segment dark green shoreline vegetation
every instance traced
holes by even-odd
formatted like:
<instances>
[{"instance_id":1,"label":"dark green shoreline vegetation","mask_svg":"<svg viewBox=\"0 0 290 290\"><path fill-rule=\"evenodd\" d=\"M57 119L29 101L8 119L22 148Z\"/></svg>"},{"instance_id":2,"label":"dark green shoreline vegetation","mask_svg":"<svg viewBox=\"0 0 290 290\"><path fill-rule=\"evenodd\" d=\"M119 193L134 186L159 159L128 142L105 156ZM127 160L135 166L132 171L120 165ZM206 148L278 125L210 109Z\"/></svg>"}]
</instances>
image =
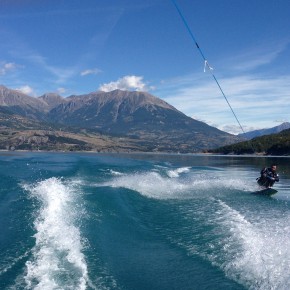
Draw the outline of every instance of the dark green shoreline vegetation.
<instances>
[{"instance_id":1,"label":"dark green shoreline vegetation","mask_svg":"<svg viewBox=\"0 0 290 290\"><path fill-rule=\"evenodd\" d=\"M276 134L266 135L259 137L254 138L248 141L245 141L213 149L206 151L209 153L232 154L260 154L267 155L290 156L290 129L288 129Z\"/></svg>"}]
</instances>

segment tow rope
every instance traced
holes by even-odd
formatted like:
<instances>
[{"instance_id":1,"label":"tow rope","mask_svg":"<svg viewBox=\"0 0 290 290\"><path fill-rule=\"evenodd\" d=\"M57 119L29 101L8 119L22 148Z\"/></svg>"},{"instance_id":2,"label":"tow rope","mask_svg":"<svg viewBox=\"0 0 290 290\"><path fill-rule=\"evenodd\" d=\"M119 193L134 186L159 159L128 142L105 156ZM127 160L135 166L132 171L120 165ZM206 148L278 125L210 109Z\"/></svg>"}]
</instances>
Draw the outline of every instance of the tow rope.
<instances>
[{"instance_id":1,"label":"tow rope","mask_svg":"<svg viewBox=\"0 0 290 290\"><path fill-rule=\"evenodd\" d=\"M245 132L238 118L228 100L225 94L218 81L213 72L213 69L209 64L195 38L186 20L177 4L175 0L171 0L174 5L184 24L187 29L187 30L196 46L202 57L204 61L204 71L205 73L207 69L209 70L216 83L223 96L232 112L242 132L245 134ZM252 149L254 148L251 145Z\"/></svg>"}]
</instances>

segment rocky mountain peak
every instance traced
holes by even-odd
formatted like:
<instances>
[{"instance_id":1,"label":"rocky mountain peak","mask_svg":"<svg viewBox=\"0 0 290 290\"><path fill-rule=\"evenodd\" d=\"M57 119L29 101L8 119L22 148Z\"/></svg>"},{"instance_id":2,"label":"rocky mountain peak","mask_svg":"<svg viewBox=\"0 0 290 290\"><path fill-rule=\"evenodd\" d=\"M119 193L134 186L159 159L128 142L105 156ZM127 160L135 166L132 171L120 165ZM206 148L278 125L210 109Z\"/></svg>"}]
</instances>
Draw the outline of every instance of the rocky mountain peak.
<instances>
[{"instance_id":1,"label":"rocky mountain peak","mask_svg":"<svg viewBox=\"0 0 290 290\"><path fill-rule=\"evenodd\" d=\"M39 97L38 98L38 99L44 101L48 106L48 110L50 110L55 107L67 101L67 100L58 94L56 93L47 93Z\"/></svg>"},{"instance_id":2,"label":"rocky mountain peak","mask_svg":"<svg viewBox=\"0 0 290 290\"><path fill-rule=\"evenodd\" d=\"M130 112L136 111L138 108L143 107L154 106L177 111L175 108L159 98L152 95L146 92L136 91L124 91L120 89L109 92L103 92L99 91L99 92L92 93L91 100L93 99L98 102L103 104L107 104L113 102L118 106L122 105L123 106L130 107Z\"/></svg>"},{"instance_id":3,"label":"rocky mountain peak","mask_svg":"<svg viewBox=\"0 0 290 290\"><path fill-rule=\"evenodd\" d=\"M9 107L12 112L19 114L19 113L25 116L28 115L32 117L36 112L48 110L47 105L44 101L37 98L32 97L25 94L20 91L12 89L6 88L4 85L0 86L0 106L4 106Z\"/></svg>"}]
</instances>

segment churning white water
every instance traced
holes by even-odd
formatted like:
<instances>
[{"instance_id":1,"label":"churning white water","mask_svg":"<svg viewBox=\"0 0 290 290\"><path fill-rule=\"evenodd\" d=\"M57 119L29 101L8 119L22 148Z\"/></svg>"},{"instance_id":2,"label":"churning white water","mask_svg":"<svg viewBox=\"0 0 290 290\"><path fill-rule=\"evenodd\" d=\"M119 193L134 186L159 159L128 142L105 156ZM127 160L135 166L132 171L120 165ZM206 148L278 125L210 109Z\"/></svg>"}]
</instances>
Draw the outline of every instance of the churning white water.
<instances>
[{"instance_id":1,"label":"churning white water","mask_svg":"<svg viewBox=\"0 0 290 290\"><path fill-rule=\"evenodd\" d=\"M77 220L80 213L76 208L77 198L77 193L74 187L57 178L50 178L30 186L25 186L30 192L31 196L39 205L39 209L36 214L34 224L35 232L35 245L32 250L32 258L26 262L27 272L25 278L27 289L50 289L85 289L88 282L88 272L85 258L82 252L83 246L80 230L77 224Z\"/></svg>"}]
</instances>

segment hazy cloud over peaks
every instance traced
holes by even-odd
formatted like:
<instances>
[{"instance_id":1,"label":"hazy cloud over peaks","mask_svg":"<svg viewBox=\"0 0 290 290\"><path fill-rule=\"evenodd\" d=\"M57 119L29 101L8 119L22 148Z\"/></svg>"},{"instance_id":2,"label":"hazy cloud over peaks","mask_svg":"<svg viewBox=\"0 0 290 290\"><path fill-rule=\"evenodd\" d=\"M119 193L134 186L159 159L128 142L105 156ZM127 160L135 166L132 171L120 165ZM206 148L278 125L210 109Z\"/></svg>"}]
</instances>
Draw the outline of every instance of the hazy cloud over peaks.
<instances>
[{"instance_id":1,"label":"hazy cloud over peaks","mask_svg":"<svg viewBox=\"0 0 290 290\"><path fill-rule=\"evenodd\" d=\"M25 85L21 87L16 89L16 90L21 92L27 95L34 95L34 91L29 85Z\"/></svg>"},{"instance_id":2,"label":"hazy cloud over peaks","mask_svg":"<svg viewBox=\"0 0 290 290\"><path fill-rule=\"evenodd\" d=\"M66 93L67 89L66 89L62 87L58 88L57 89L57 93L60 94Z\"/></svg>"},{"instance_id":3,"label":"hazy cloud over peaks","mask_svg":"<svg viewBox=\"0 0 290 290\"><path fill-rule=\"evenodd\" d=\"M117 89L124 90L130 90L145 91L147 90L146 85L143 81L143 77L141 76L136 76L132 75L130 76L124 76L124 77L117 80L117 81L104 84L102 84L99 88L99 90L106 92L112 91Z\"/></svg>"}]
</instances>

